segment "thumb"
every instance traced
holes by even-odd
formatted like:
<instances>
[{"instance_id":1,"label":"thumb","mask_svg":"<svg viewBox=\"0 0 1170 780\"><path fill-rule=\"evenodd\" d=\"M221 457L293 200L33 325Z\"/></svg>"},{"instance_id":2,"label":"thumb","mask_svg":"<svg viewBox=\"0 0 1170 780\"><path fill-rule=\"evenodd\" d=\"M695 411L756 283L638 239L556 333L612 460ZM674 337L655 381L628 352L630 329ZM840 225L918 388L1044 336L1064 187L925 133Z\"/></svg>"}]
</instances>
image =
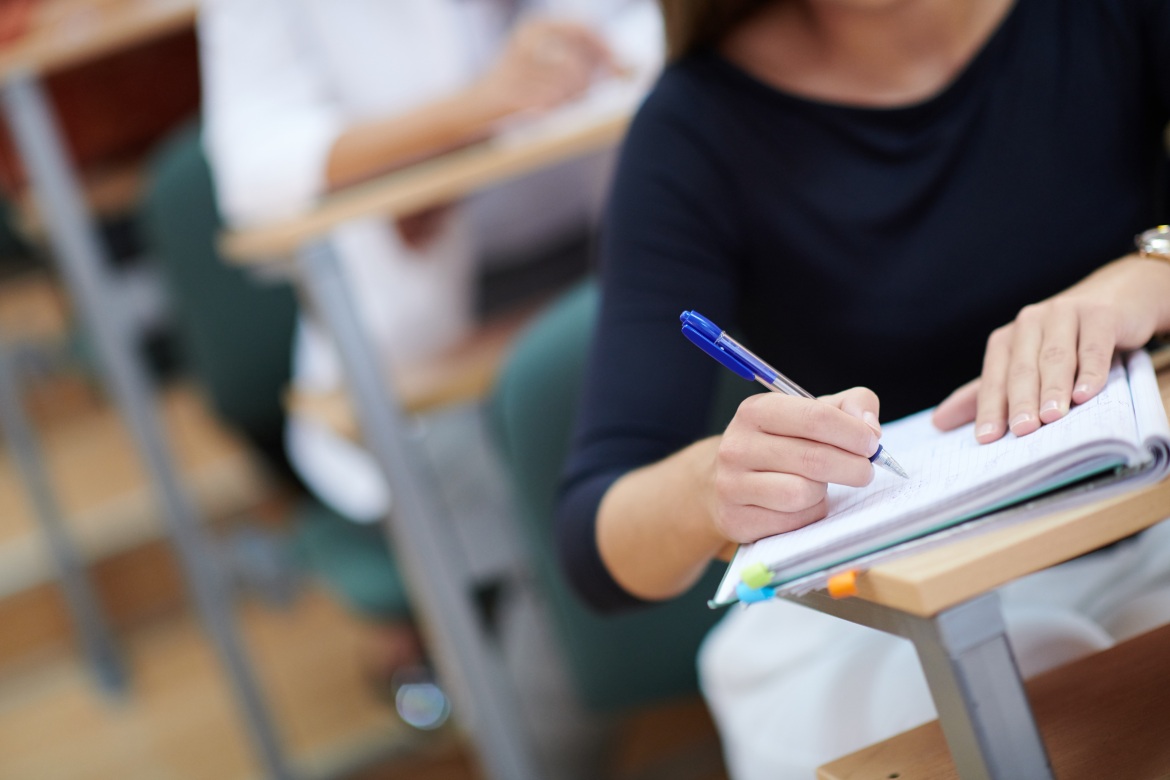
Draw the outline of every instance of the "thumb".
<instances>
[{"instance_id":1,"label":"thumb","mask_svg":"<svg viewBox=\"0 0 1170 780\"><path fill-rule=\"evenodd\" d=\"M965 384L954 391L933 411L932 420L935 427L943 431L951 430L974 420L976 415L976 411L980 382L978 378Z\"/></svg>"}]
</instances>

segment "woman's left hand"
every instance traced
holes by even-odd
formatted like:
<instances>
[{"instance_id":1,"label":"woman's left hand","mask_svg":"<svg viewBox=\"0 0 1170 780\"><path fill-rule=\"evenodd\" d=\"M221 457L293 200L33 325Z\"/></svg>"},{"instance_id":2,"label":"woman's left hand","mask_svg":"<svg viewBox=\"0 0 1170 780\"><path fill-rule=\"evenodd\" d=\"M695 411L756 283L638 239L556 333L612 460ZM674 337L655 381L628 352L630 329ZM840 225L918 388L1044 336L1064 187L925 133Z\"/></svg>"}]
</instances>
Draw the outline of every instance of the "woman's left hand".
<instances>
[{"instance_id":1,"label":"woman's left hand","mask_svg":"<svg viewBox=\"0 0 1170 780\"><path fill-rule=\"evenodd\" d=\"M1114 351L1143 347L1155 333L1170 330L1170 263L1129 255L1102 268L1062 293L1022 309L1014 321L995 330L988 339L981 377L954 391L936 410L932 419L937 427L947 431L974 420L976 438L982 444L1000 439L1008 430L1021 437L1063 417L1071 406L1091 399L1105 386Z\"/></svg>"}]
</instances>

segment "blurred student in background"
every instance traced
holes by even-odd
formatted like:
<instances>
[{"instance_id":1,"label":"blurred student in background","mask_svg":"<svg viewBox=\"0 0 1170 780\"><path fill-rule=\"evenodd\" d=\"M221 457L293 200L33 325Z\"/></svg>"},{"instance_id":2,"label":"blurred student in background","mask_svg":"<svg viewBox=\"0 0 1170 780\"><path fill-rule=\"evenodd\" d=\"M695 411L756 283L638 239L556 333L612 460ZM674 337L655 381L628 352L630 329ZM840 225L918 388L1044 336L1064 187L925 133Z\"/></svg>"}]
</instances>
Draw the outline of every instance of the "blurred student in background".
<instances>
[{"instance_id":1,"label":"blurred student in background","mask_svg":"<svg viewBox=\"0 0 1170 780\"><path fill-rule=\"evenodd\" d=\"M204 82L205 146L215 177L221 211L229 225L243 227L301 213L329 191L490 136L506 123L532 118L577 99L626 67L655 70L661 58L659 10L648 0L605 0L601 2L482 0L206 0L201 9L199 31ZM440 350L464 335L474 316L477 265L507 262L555 250L592 229L610 168L605 154L545 171L478 197L396 220L369 219L345 225L331 236L370 339L386 360L395 365ZM285 435L290 462L307 486L327 504L352 521L374 522L388 513L392 499L374 462L364 450L315 422L293 418ZM324 333L302 316L294 348L293 382L304 391L330 391L342 381L338 360Z\"/></svg>"},{"instance_id":2,"label":"blurred student in background","mask_svg":"<svg viewBox=\"0 0 1170 780\"><path fill-rule=\"evenodd\" d=\"M1133 236L1167 219L1166 125L1170 118L1170 3L1136 0L668 0L663 6L673 59L635 119L622 152L603 232L601 313L559 509L558 540L568 575L597 608L616 609L679 595L738 544L801 527L825 517L827 483L866 486L880 435L879 412L892 419L941 403L933 420L942 429L971 423L978 442L1030 435L1102 389L1114 351L1140 348L1157 332L1170 331L1170 263L1137 254ZM724 740L729 769L736 780L812 778L817 765L934 717L931 701L910 643L779 600L729 612L700 652L700 678ZM1170 620L1170 523L1128 541L1010 584L1001 591L1009 637L1024 674L1032 674ZM720 366L679 335L679 314L692 308L705 314L823 399L760 393L744 401L721 435L706 436Z\"/></svg>"},{"instance_id":3,"label":"blurred student in background","mask_svg":"<svg viewBox=\"0 0 1170 780\"><path fill-rule=\"evenodd\" d=\"M237 228L299 213L330 190L491 135L504 119L538 114L581 96L595 82L612 76L629 56L656 58L656 11L650 3L615 0L598 3L523 3L500 0L402 0L335 3L324 0L211 0L203 5L199 27L205 83L206 144L224 217ZM528 256L592 225L607 169L595 159L547 171L478 200L470 209L438 208L397 221L368 220L340 228L333 237L372 340L391 362L401 362L442 349L464 333L472 320L476 260ZM288 433L291 459L313 491L354 520L372 521L386 514L389 497L371 461L357 449L308 423L294 420ZM304 320L297 336L293 381L309 390L330 389L341 380L335 355L318 329ZM622 24L633 28L641 50L615 51L602 34L610 30L622 41Z\"/></svg>"}]
</instances>

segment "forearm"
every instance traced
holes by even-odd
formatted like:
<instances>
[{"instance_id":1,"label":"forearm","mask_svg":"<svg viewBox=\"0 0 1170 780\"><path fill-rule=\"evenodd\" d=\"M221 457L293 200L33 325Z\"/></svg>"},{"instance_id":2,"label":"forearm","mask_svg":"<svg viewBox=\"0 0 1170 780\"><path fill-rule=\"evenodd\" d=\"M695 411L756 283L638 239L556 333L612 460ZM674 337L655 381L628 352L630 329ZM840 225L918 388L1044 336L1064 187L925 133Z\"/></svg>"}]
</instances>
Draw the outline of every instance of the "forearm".
<instances>
[{"instance_id":1,"label":"forearm","mask_svg":"<svg viewBox=\"0 0 1170 780\"><path fill-rule=\"evenodd\" d=\"M327 187L334 189L486 137L501 118L518 113L548 110L584 93L597 74L615 70L608 48L590 29L574 23L536 20L524 24L514 33L495 65L472 85L457 94L381 120L362 123L344 132L332 147L326 166Z\"/></svg>"},{"instance_id":2,"label":"forearm","mask_svg":"<svg viewBox=\"0 0 1170 780\"><path fill-rule=\"evenodd\" d=\"M486 137L506 112L479 97L472 88L452 96L435 101L401 114L358 124L346 130L333 145L327 162L326 177L328 189L336 189Z\"/></svg>"},{"instance_id":3,"label":"forearm","mask_svg":"<svg viewBox=\"0 0 1170 780\"><path fill-rule=\"evenodd\" d=\"M711 518L711 484L719 438L712 437L699 441L659 462L630 472L614 483L603 498L597 516L597 543L602 559L617 583L633 595L646 600L662 600L681 594L701 576L712 558L729 555L733 546L715 531Z\"/></svg>"}]
</instances>

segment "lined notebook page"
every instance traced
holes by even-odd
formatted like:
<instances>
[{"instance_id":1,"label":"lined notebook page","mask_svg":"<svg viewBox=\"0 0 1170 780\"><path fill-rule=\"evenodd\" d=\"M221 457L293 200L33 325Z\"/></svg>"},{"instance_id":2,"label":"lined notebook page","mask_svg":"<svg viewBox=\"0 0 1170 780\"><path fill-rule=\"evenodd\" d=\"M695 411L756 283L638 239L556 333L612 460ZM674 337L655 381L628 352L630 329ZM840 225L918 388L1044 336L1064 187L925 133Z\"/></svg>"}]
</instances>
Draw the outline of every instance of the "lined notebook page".
<instances>
[{"instance_id":1,"label":"lined notebook page","mask_svg":"<svg viewBox=\"0 0 1170 780\"><path fill-rule=\"evenodd\" d=\"M1106 388L1090 402L1073 408L1065 418L1021 439L1009 434L998 442L981 446L975 441L972 424L945 434L932 427L929 410L884 426L882 442L912 478L905 480L877 469L874 481L864 489L830 485L828 517L798 530L766 538L741 548L720 587L716 601L728 601L743 567L758 561L773 567L795 564L826 551L855 545L860 540L904 523L908 517L936 516L956 518L961 497L978 498L980 502L995 502L994 488L1003 492L1005 482L1013 483L1012 493L1019 491L1018 478L1034 470L1037 464L1065 453L1079 451L1094 441L1107 438L1139 442L1127 372L1119 362L1114 365ZM1148 381L1155 383L1151 368Z\"/></svg>"},{"instance_id":2,"label":"lined notebook page","mask_svg":"<svg viewBox=\"0 0 1170 780\"><path fill-rule=\"evenodd\" d=\"M1133 353L1129 358L1128 367L1132 395L1140 439L1147 442L1156 439L1170 440L1170 419L1166 414L1166 406L1163 401L1152 359L1148 352L1141 350Z\"/></svg>"}]
</instances>

